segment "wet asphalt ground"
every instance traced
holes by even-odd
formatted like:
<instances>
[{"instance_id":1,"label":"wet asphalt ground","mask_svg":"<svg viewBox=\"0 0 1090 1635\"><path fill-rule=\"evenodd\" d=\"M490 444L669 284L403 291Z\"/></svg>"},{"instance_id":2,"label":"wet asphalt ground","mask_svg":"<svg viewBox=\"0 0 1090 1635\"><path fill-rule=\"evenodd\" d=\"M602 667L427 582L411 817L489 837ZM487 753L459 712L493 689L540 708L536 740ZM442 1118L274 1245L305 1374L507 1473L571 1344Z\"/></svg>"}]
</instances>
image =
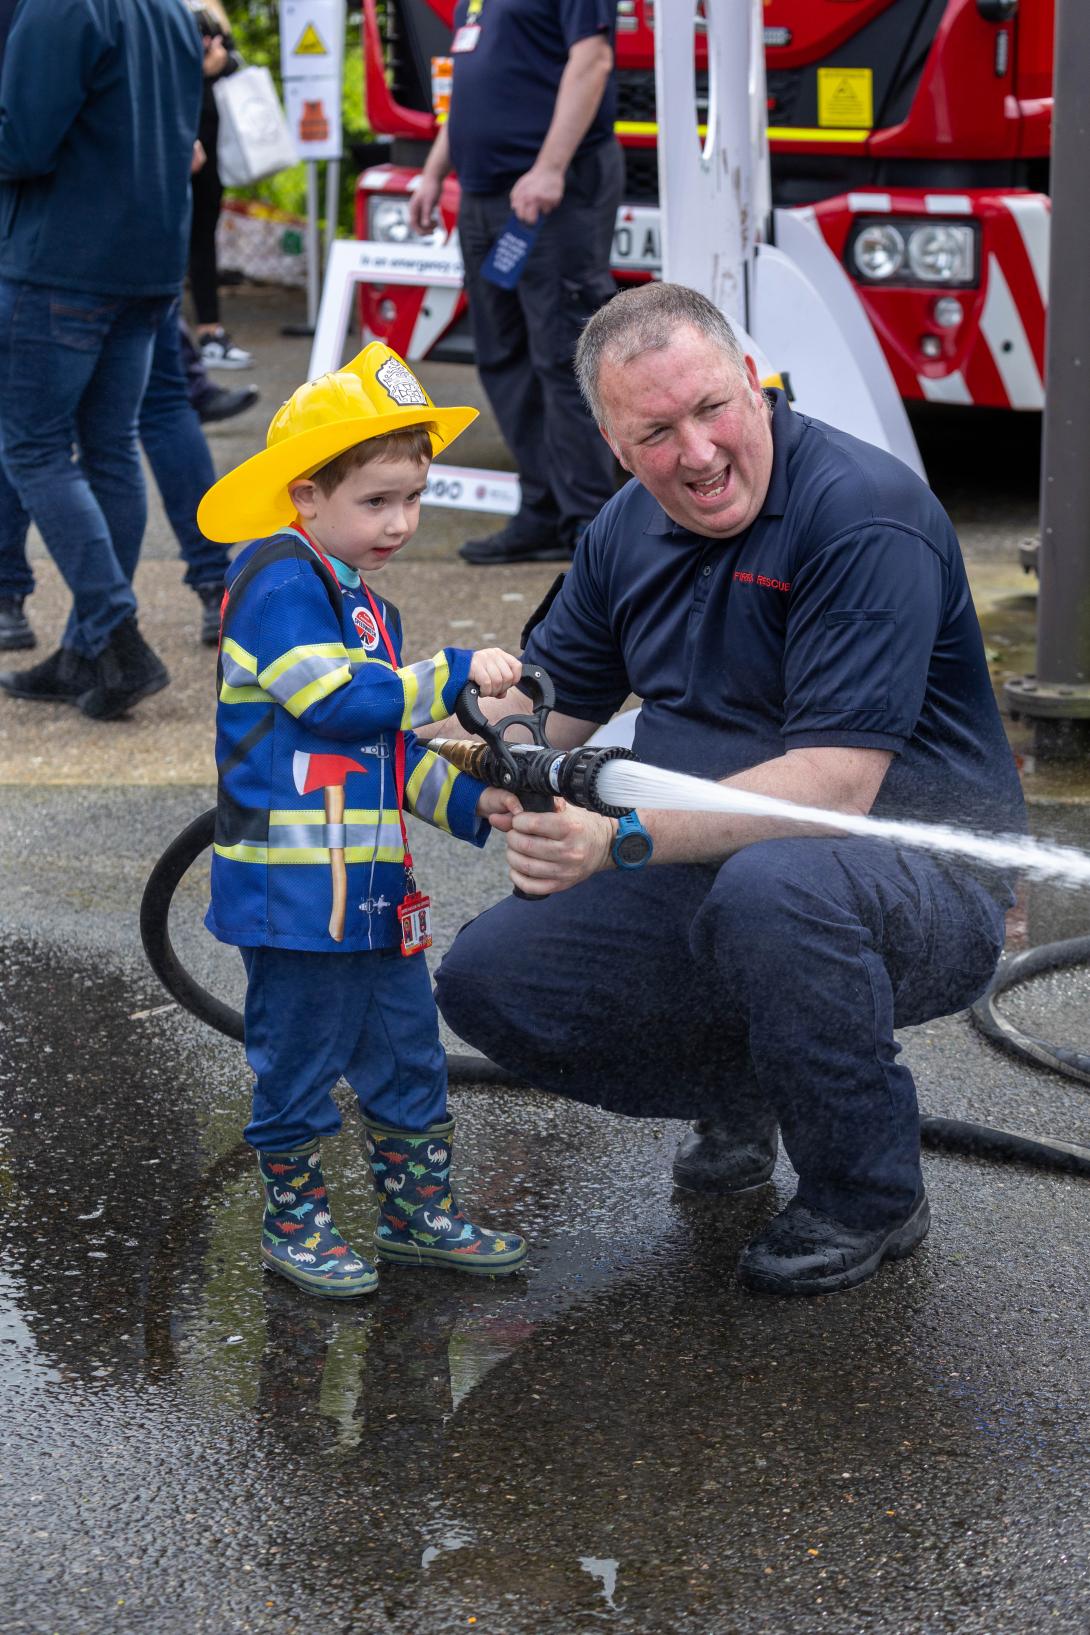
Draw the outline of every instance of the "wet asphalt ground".
<instances>
[{"instance_id":1,"label":"wet asphalt ground","mask_svg":"<svg viewBox=\"0 0 1090 1635\"><path fill-rule=\"evenodd\" d=\"M1090 1625L1090 1472L1084 1416L1090 1335L1088 1182L940 1154L924 1155L934 1226L918 1254L851 1294L787 1303L742 1294L731 1275L738 1250L794 1190L784 1158L771 1186L730 1203L672 1192L668 1171L680 1124L629 1121L525 1091L467 1088L453 1094L461 1195L489 1223L519 1226L533 1246L525 1274L491 1284L385 1268L376 1296L333 1309L263 1275L256 1255L261 1203L251 1157L239 1141L250 1089L241 1049L171 1005L141 957L135 911L149 868L172 836L211 802L211 667L161 514L154 508L139 583L143 623L169 661L176 683L120 724L7 702L0 710L0 931L5 973L0 1055L0 1630L9 1635L474 1631L476 1635L562 1635L578 1630L766 1635L1082 1635ZM1035 430L945 415L920 426L933 481L959 522L997 671L1020 666L1032 633L1032 583L1010 566L1035 520ZM994 1050L961 1015L902 1035L925 1109L1090 1141L1086 1088ZM431 513L398 588L415 656L449 640L511 644L555 569L468 570L452 554L477 518ZM212 434L221 470L254 450L272 410L305 370L307 343L278 336L298 297L246 290L231 296L227 322L257 353L263 407ZM463 921L506 890L499 848L480 857L419 829L418 863L437 905L437 956ZM1087 976L1077 972L1032 983L1006 1006L1021 1026L1088 1051ZM200 929L205 887L198 864L178 892L171 933L189 968L232 1004L241 1001L241 964ZM346 1093L344 1133L326 1147L341 1229L365 1246L374 1218L358 1127ZM1025 765L1037 833L1090 847L1083 783ZM1086 933L1086 897L1034 886L1011 917L1012 948ZM54 637L65 602L46 563L31 612L44 642ZM450 400L476 391L468 372L435 368L427 379ZM504 463L493 426L483 421L465 462Z\"/></svg>"}]
</instances>

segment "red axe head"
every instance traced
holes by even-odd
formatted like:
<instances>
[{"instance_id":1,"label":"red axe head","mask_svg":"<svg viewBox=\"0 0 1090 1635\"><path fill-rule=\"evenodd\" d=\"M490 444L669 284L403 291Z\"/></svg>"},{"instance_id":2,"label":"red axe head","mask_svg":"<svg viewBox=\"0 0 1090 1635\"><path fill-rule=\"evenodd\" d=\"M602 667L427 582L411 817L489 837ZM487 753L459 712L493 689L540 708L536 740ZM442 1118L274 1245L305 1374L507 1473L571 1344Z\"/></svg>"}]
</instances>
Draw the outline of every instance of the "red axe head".
<instances>
[{"instance_id":1,"label":"red axe head","mask_svg":"<svg viewBox=\"0 0 1090 1635\"><path fill-rule=\"evenodd\" d=\"M329 787L343 787L348 774L354 772L366 774L367 769L351 758L343 756L300 752L295 752L293 759L293 772L296 789L301 796Z\"/></svg>"}]
</instances>

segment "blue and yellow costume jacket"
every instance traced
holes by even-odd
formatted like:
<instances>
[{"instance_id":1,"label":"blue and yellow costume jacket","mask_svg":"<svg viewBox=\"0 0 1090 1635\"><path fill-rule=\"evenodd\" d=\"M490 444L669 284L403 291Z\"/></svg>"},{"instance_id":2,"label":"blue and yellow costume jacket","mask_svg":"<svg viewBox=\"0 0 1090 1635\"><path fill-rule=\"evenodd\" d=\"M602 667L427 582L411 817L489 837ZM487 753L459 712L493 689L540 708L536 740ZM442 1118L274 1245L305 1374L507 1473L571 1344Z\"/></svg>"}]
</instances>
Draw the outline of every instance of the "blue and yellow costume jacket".
<instances>
[{"instance_id":1,"label":"blue and yellow costume jacket","mask_svg":"<svg viewBox=\"0 0 1090 1635\"><path fill-rule=\"evenodd\" d=\"M357 952L399 945L401 931L395 910L405 894L404 850L397 806L394 751L398 729L405 732L405 810L441 829L482 846L490 829L474 812L484 784L457 770L414 738L411 728L447 718L468 678L472 652L447 647L430 660L400 668L401 624L396 608L375 598L399 663L391 665L362 582L340 563L334 576L301 534L291 529L246 547L229 569L221 651L216 754L219 780L208 928L219 940L239 946L269 946L319 952ZM344 833L329 834L322 787L300 795L297 780L309 767L345 786ZM344 846L348 885L344 939L336 943L328 932L332 892L329 844ZM305 762L306 756L343 757L345 761Z\"/></svg>"}]
</instances>

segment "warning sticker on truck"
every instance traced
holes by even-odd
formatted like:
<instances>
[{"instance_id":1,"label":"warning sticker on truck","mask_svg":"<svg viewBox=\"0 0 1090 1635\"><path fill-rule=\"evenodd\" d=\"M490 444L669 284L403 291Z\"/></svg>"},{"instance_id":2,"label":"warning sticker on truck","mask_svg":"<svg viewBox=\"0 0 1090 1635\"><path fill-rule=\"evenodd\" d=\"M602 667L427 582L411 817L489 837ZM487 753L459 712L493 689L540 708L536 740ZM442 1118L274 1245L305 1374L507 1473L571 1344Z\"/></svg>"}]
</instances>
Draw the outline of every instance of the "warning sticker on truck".
<instances>
[{"instance_id":1,"label":"warning sticker on truck","mask_svg":"<svg viewBox=\"0 0 1090 1635\"><path fill-rule=\"evenodd\" d=\"M817 70L818 124L823 127L858 128L871 129L873 122L873 70L866 68L823 67Z\"/></svg>"}]
</instances>

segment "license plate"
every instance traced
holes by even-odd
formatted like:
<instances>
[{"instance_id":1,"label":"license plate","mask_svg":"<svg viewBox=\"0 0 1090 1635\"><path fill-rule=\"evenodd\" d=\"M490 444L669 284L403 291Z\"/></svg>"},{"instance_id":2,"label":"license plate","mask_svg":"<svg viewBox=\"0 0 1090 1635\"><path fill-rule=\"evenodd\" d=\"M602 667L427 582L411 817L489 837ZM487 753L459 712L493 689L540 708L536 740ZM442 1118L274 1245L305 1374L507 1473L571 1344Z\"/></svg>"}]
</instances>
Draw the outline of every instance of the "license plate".
<instances>
[{"instance_id":1,"label":"license plate","mask_svg":"<svg viewBox=\"0 0 1090 1635\"><path fill-rule=\"evenodd\" d=\"M619 270L661 271L661 241L658 208L622 205L617 214L614 231L610 265Z\"/></svg>"}]
</instances>

